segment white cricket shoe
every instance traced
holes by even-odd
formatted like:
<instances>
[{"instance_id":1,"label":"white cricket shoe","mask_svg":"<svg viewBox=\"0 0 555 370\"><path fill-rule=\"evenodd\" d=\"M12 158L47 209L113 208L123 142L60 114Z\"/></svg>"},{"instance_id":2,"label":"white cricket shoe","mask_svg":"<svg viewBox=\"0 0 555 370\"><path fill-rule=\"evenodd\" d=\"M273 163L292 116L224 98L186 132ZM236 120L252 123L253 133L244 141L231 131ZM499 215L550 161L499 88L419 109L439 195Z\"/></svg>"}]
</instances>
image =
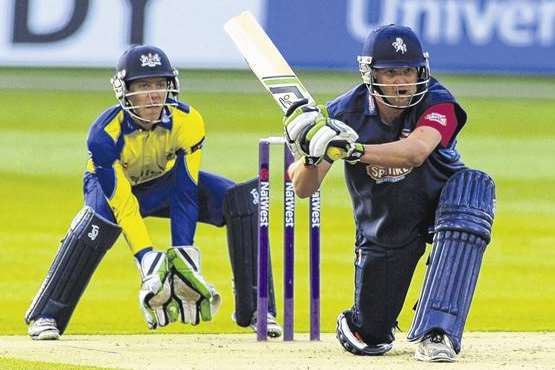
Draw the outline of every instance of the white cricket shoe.
<instances>
[{"instance_id":1,"label":"white cricket shoe","mask_svg":"<svg viewBox=\"0 0 555 370\"><path fill-rule=\"evenodd\" d=\"M453 348L453 344L448 336L442 333L433 331L425 336L419 343L415 353L415 359L428 362L455 362L457 356Z\"/></svg>"},{"instance_id":2,"label":"white cricket shoe","mask_svg":"<svg viewBox=\"0 0 555 370\"><path fill-rule=\"evenodd\" d=\"M279 338L282 334L282 329L274 316L270 312L267 315L267 336L274 338ZM257 317L256 310L252 316L249 326L255 334L257 331L257 327L256 323ZM232 320L237 323L235 312L232 315Z\"/></svg>"},{"instance_id":3,"label":"white cricket shoe","mask_svg":"<svg viewBox=\"0 0 555 370\"><path fill-rule=\"evenodd\" d=\"M33 340L56 340L60 338L60 333L57 327L55 320L50 318L39 318L30 323L28 330L28 333Z\"/></svg>"},{"instance_id":4,"label":"white cricket shoe","mask_svg":"<svg viewBox=\"0 0 555 370\"><path fill-rule=\"evenodd\" d=\"M270 312L267 315L267 333L268 337L275 338L279 338L282 334L282 329L274 316ZM257 315L255 311L251 319L250 327L256 334L257 330Z\"/></svg>"}]
</instances>

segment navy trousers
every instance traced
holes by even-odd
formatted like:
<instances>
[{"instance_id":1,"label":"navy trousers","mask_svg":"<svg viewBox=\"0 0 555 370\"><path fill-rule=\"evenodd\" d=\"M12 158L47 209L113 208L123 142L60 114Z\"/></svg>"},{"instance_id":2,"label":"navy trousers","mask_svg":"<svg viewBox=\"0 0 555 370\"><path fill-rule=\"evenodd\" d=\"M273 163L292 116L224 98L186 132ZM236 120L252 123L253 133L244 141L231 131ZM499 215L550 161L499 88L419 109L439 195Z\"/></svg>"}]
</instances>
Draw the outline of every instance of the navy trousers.
<instances>
[{"instance_id":1,"label":"navy trousers","mask_svg":"<svg viewBox=\"0 0 555 370\"><path fill-rule=\"evenodd\" d=\"M147 216L170 218L171 222L172 241L173 245L194 245L194 235L197 221L220 227L225 224L223 213L223 203L225 192L236 183L220 176L201 171L199 175L198 187L192 183L188 175L184 176L185 169L177 163L173 170L161 177L133 187L132 191L139 203L141 216ZM94 174L86 172L84 179L84 192L85 204L91 207L101 216L115 223L115 218L108 204L98 179Z\"/></svg>"},{"instance_id":2,"label":"navy trousers","mask_svg":"<svg viewBox=\"0 0 555 370\"><path fill-rule=\"evenodd\" d=\"M392 330L397 325L397 318L402 308L415 268L425 249L425 238L419 238L401 248L390 248L373 244L366 244L361 247L357 247L355 251L355 290L354 305L352 309L352 328L359 333L367 344L391 343L393 341Z\"/></svg>"}]
</instances>

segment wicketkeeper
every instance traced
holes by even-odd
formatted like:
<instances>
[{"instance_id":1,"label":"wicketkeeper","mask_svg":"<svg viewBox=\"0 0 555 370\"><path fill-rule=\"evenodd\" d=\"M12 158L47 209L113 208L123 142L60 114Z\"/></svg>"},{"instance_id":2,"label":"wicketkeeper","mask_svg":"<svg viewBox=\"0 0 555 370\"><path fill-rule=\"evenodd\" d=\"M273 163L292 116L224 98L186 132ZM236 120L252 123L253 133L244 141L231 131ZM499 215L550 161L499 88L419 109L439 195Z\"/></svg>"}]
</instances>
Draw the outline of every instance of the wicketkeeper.
<instances>
[{"instance_id":1,"label":"wicketkeeper","mask_svg":"<svg viewBox=\"0 0 555 370\"><path fill-rule=\"evenodd\" d=\"M99 263L122 232L134 255L141 279L139 303L149 329L155 329L175 321L195 325L212 319L220 307L221 298L216 289L202 275L200 252L194 242L197 221L218 226L227 225L228 245L234 276L234 289L236 304L234 319L238 325L255 327L256 291L256 211L257 207L256 180L237 185L228 179L201 171L200 167L205 131L202 116L193 107L178 100L179 88L178 73L162 50L151 46L138 45L130 48L121 56L111 83L119 104L104 111L90 127L87 143L90 156L84 178L84 207L73 220L44 281L24 318L29 325L28 333L34 339L57 339L64 333L75 307ZM144 221L147 216L170 218L172 246L165 251L154 248ZM275 320L275 306L271 289L268 336L281 336L281 329Z\"/></svg>"}]
</instances>

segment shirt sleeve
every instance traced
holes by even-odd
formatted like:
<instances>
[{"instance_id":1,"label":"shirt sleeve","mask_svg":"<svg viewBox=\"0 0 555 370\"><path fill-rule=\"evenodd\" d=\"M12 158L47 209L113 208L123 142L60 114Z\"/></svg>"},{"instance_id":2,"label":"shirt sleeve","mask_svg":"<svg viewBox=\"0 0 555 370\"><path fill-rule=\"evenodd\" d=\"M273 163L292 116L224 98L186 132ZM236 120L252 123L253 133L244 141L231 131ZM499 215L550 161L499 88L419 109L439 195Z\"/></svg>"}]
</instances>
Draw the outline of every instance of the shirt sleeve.
<instances>
[{"instance_id":1,"label":"shirt sleeve","mask_svg":"<svg viewBox=\"0 0 555 370\"><path fill-rule=\"evenodd\" d=\"M107 201L114 214L117 223L121 226L129 246L134 254L146 247L152 246L151 240L147 231L146 226L140 212L138 201L131 191L131 186L124 173L120 162L116 144L110 136L104 133L100 133L88 139L88 147L94 167L95 173L98 178Z\"/></svg>"},{"instance_id":2,"label":"shirt sleeve","mask_svg":"<svg viewBox=\"0 0 555 370\"><path fill-rule=\"evenodd\" d=\"M202 149L205 138L205 130L203 118L198 111L191 107L189 113L185 116L183 120L180 120L177 135L178 148L184 150L186 154L186 163L189 174L196 184L198 182L202 153Z\"/></svg>"},{"instance_id":3,"label":"shirt sleeve","mask_svg":"<svg viewBox=\"0 0 555 370\"><path fill-rule=\"evenodd\" d=\"M447 147L455 132L458 124L455 112L455 107L453 103L441 103L430 107L421 115L417 122L416 127L423 126L427 126L435 129L441 134L441 143L442 147Z\"/></svg>"}]
</instances>

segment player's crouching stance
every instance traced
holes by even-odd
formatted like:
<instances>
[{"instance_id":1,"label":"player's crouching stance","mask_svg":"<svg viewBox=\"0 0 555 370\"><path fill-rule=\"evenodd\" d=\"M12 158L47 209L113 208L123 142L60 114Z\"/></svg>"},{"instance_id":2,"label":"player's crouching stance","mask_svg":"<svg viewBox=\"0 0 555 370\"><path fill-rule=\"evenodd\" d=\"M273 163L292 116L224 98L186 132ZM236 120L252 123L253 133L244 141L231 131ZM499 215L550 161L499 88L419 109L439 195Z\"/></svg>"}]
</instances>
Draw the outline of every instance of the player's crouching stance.
<instances>
[{"instance_id":1,"label":"player's crouching stance","mask_svg":"<svg viewBox=\"0 0 555 370\"><path fill-rule=\"evenodd\" d=\"M492 180L486 173L466 168L455 148L457 135L466 122L466 114L448 90L430 76L427 53L423 52L419 39L410 28L390 25L371 32L358 59L363 83L324 106L311 106L301 101L290 108L284 117L285 135L292 150L303 158L291 165L290 172L297 194L305 198L318 189L335 160L344 159L347 185L353 202L356 226L355 261L355 295L353 307L340 314L337 321L337 339L346 350L356 355L382 355L392 349L394 330L417 262L424 253L426 242L433 231L433 246L424 283L408 339L418 342L415 358L422 361L453 362L460 351L462 335L478 276L484 251L490 240L494 211L495 188Z\"/></svg>"},{"instance_id":2,"label":"player's crouching stance","mask_svg":"<svg viewBox=\"0 0 555 370\"><path fill-rule=\"evenodd\" d=\"M73 220L43 283L25 316L30 337L37 340L56 339L64 333L75 307L98 265L122 231L135 257L141 279L139 303L149 328L155 329L177 321L193 325L212 320L222 303L217 290L202 276L200 252L194 243L196 224L202 222L217 226L227 225L229 251L233 268L236 304L235 321L244 328L252 325L256 307L255 271L256 243L256 180L240 184L200 170L200 162L205 134L203 118L193 107L178 101L179 85L178 74L163 51L156 47L139 45L130 48L120 58L112 84L119 105L109 108L91 126L87 142L90 155L84 179L85 206ZM172 246L166 252L154 249L143 218L149 216L170 218ZM272 303L268 336L281 336L281 328L275 320L275 307Z\"/></svg>"}]
</instances>

